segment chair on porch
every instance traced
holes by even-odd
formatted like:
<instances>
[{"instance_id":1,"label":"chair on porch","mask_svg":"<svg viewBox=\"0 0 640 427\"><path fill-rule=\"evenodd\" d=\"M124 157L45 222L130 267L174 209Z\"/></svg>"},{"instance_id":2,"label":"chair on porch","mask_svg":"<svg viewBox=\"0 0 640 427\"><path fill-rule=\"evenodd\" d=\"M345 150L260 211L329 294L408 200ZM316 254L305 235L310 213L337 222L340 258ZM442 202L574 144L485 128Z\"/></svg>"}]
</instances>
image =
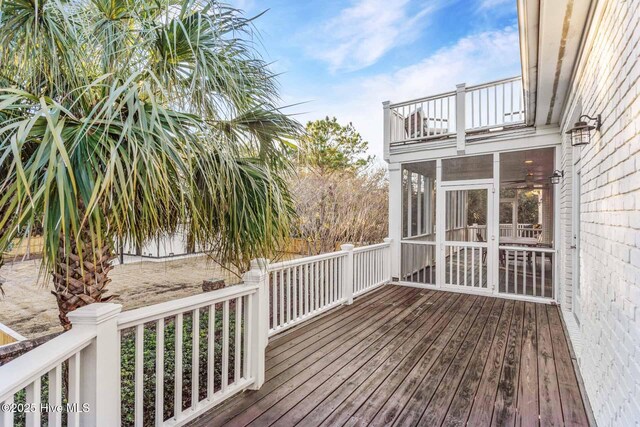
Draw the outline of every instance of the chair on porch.
<instances>
[{"instance_id":1,"label":"chair on porch","mask_svg":"<svg viewBox=\"0 0 640 427\"><path fill-rule=\"evenodd\" d=\"M477 242L484 243L486 243L486 240L485 240L480 232L479 232L476 234L476 238ZM482 248L482 259L483 263L486 263L487 252L487 248L485 247L486 248Z\"/></svg>"}]
</instances>

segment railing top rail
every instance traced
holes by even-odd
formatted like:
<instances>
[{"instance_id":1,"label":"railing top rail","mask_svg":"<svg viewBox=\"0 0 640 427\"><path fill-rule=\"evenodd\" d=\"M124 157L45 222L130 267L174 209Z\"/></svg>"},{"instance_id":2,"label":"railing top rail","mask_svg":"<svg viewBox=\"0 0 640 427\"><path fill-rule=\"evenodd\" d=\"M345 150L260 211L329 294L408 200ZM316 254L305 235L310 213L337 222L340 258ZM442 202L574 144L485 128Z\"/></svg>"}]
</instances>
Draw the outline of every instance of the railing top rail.
<instances>
[{"instance_id":1,"label":"railing top rail","mask_svg":"<svg viewBox=\"0 0 640 427\"><path fill-rule=\"evenodd\" d=\"M539 247L533 246L524 246L504 245L499 245L499 249L502 250L526 251L532 252L551 253L556 253L556 249L552 248Z\"/></svg>"},{"instance_id":2,"label":"railing top rail","mask_svg":"<svg viewBox=\"0 0 640 427\"><path fill-rule=\"evenodd\" d=\"M90 344L96 335L94 331L78 328L66 332L39 346L20 357L0 367L0 403L10 398L13 394L22 389L64 361Z\"/></svg>"},{"instance_id":3,"label":"railing top rail","mask_svg":"<svg viewBox=\"0 0 640 427\"><path fill-rule=\"evenodd\" d=\"M204 293L180 299L139 308L121 313L118 318L118 327L120 330L141 324L164 318L173 316L186 311L203 307L254 293L258 289L257 285L238 284L219 290Z\"/></svg>"},{"instance_id":4,"label":"railing top rail","mask_svg":"<svg viewBox=\"0 0 640 427\"><path fill-rule=\"evenodd\" d=\"M277 263L269 264L268 269L270 271L279 270L283 268L287 268L309 263L323 260L342 256L346 256L347 253L344 251L336 251L334 252L326 253L313 256L305 257L285 261L281 261Z\"/></svg>"},{"instance_id":5,"label":"railing top rail","mask_svg":"<svg viewBox=\"0 0 640 427\"><path fill-rule=\"evenodd\" d=\"M456 94L455 90L446 92L417 98L413 99L390 104L388 108L400 107L417 103L446 97L451 96ZM505 78L470 86L465 87L466 91L471 91L485 88L495 86L501 84L520 81L523 78L520 76L515 76L513 77Z\"/></svg>"},{"instance_id":6,"label":"railing top rail","mask_svg":"<svg viewBox=\"0 0 640 427\"><path fill-rule=\"evenodd\" d=\"M520 76L515 76L513 77L505 78L479 84L471 86L467 86L466 89L468 91L476 90L489 87L495 86L501 84L512 82L515 82L520 80L523 78Z\"/></svg>"},{"instance_id":7,"label":"railing top rail","mask_svg":"<svg viewBox=\"0 0 640 427\"><path fill-rule=\"evenodd\" d=\"M364 246L354 248L353 251L355 253L360 252L364 252L383 248L391 246L389 245L391 244L387 242L383 242L381 243Z\"/></svg>"},{"instance_id":8,"label":"railing top rail","mask_svg":"<svg viewBox=\"0 0 640 427\"><path fill-rule=\"evenodd\" d=\"M444 98L455 95L457 91L453 90L455 91L451 91L433 95L417 98L410 100L390 104L389 107L390 109L409 105L432 100L437 99Z\"/></svg>"}]
</instances>

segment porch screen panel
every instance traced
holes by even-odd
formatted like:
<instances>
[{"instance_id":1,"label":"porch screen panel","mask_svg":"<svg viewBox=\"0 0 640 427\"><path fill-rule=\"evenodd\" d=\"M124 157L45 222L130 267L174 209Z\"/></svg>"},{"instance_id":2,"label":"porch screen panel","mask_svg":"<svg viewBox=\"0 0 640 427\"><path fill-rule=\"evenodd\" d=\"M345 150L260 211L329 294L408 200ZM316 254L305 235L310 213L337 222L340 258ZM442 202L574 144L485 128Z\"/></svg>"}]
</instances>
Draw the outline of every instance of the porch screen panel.
<instances>
[{"instance_id":1,"label":"porch screen panel","mask_svg":"<svg viewBox=\"0 0 640 427\"><path fill-rule=\"evenodd\" d=\"M423 284L436 284L436 265L435 235L436 223L436 198L435 189L436 161L428 161L403 165L402 208L401 277L401 281Z\"/></svg>"},{"instance_id":2,"label":"porch screen panel","mask_svg":"<svg viewBox=\"0 0 640 427\"><path fill-rule=\"evenodd\" d=\"M431 161L413 164L403 165L402 200L402 235L403 239L435 241L435 177L436 161Z\"/></svg>"},{"instance_id":3,"label":"porch screen panel","mask_svg":"<svg viewBox=\"0 0 640 427\"><path fill-rule=\"evenodd\" d=\"M470 156L447 159L442 159L442 181L459 181L483 179L489 179L493 178L493 155L488 155Z\"/></svg>"}]
</instances>

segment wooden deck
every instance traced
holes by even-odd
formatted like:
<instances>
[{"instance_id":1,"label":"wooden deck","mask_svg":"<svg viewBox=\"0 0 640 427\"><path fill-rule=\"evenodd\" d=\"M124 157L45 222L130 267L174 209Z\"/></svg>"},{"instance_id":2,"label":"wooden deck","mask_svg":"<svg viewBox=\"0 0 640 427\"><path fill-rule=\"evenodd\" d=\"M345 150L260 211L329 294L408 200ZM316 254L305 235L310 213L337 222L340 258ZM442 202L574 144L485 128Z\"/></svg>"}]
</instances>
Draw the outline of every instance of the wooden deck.
<instances>
[{"instance_id":1,"label":"wooden deck","mask_svg":"<svg viewBox=\"0 0 640 427\"><path fill-rule=\"evenodd\" d=\"M494 425L589 425L557 307L488 297L442 292L390 285L358 299L350 306L343 307L272 339L267 351L267 381L260 390L246 392L229 400L192 423L197 426L242 425L268 426L411 425L467 425L471 426Z\"/></svg>"}]
</instances>

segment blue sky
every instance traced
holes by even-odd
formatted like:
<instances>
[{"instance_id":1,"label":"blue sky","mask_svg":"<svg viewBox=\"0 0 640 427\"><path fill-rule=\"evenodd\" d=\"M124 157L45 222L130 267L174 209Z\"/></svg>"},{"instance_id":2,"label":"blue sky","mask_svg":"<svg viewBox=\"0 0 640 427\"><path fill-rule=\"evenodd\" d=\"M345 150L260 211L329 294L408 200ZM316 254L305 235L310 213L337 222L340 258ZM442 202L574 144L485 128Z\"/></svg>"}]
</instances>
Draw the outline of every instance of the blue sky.
<instances>
[{"instance_id":1,"label":"blue sky","mask_svg":"<svg viewBox=\"0 0 640 427\"><path fill-rule=\"evenodd\" d=\"M283 104L305 103L288 110L300 114L298 118L301 122L334 115L343 123L351 122L369 142L371 153L382 159L382 101L399 101L454 90L457 83L473 84L520 74L516 0L231 0L232 4L250 15L268 11L254 22L260 34L265 58L272 62L272 69L281 74L279 78Z\"/></svg>"}]
</instances>

